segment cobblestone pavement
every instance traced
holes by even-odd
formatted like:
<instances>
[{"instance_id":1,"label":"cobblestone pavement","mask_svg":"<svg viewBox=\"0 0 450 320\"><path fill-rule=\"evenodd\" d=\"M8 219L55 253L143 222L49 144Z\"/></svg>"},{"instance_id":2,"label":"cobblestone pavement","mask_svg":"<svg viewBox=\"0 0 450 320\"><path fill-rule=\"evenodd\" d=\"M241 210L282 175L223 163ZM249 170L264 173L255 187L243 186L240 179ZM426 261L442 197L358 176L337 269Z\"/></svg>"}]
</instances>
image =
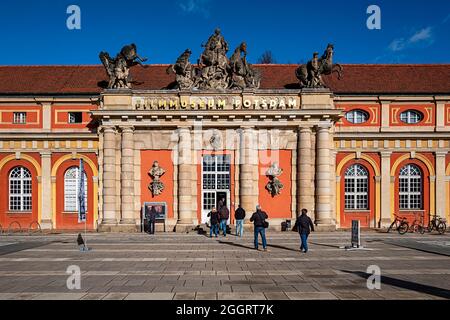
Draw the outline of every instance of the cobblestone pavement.
<instances>
[{"instance_id":1,"label":"cobblestone pavement","mask_svg":"<svg viewBox=\"0 0 450 320\"><path fill-rule=\"evenodd\" d=\"M210 239L202 235L159 234L152 236L137 234L88 234L88 245L93 250L86 253L79 252L75 243L76 235L0 236L0 299L111 299L206 300L211 299L230 300L363 299L450 299L450 257L447 253L450 245L450 235L404 235L369 232L362 234L364 250L347 251L340 248L349 244L350 234L343 232L313 234L310 239L310 251L307 255L299 252L299 236L295 233L268 233L269 252L253 251L252 237L249 233L242 239L231 235L226 238ZM381 290L367 290L367 268L372 265L380 266L382 274ZM65 272L71 264L81 267L81 290L68 290L66 283L69 275ZM438 248L437 253L430 252L428 248Z\"/></svg>"}]
</instances>

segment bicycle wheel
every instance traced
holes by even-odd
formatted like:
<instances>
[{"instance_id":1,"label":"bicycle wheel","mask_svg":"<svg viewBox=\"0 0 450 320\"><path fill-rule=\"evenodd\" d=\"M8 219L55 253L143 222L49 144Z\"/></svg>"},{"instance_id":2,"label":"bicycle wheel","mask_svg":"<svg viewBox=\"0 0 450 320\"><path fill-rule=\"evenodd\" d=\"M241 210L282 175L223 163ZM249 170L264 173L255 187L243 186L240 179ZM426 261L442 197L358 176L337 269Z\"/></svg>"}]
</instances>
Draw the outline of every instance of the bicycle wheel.
<instances>
[{"instance_id":1,"label":"bicycle wheel","mask_svg":"<svg viewBox=\"0 0 450 320\"><path fill-rule=\"evenodd\" d=\"M390 231L397 229L396 222L395 220L390 226L387 231L387 233L390 233Z\"/></svg>"},{"instance_id":2,"label":"bicycle wheel","mask_svg":"<svg viewBox=\"0 0 450 320\"><path fill-rule=\"evenodd\" d=\"M433 231L435 227L433 221L430 221L428 225L428 232L432 232Z\"/></svg>"},{"instance_id":3,"label":"bicycle wheel","mask_svg":"<svg viewBox=\"0 0 450 320\"><path fill-rule=\"evenodd\" d=\"M423 235L425 232L425 230L428 228L423 227L425 226L419 225L417 227L417 231L421 234Z\"/></svg>"},{"instance_id":4,"label":"bicycle wheel","mask_svg":"<svg viewBox=\"0 0 450 320\"><path fill-rule=\"evenodd\" d=\"M445 233L446 231L446 224L442 222L437 226L437 230L441 235Z\"/></svg>"},{"instance_id":5,"label":"bicycle wheel","mask_svg":"<svg viewBox=\"0 0 450 320\"><path fill-rule=\"evenodd\" d=\"M409 228L409 226L407 222L402 222L398 229L399 234L402 235L406 234L408 232Z\"/></svg>"}]
</instances>

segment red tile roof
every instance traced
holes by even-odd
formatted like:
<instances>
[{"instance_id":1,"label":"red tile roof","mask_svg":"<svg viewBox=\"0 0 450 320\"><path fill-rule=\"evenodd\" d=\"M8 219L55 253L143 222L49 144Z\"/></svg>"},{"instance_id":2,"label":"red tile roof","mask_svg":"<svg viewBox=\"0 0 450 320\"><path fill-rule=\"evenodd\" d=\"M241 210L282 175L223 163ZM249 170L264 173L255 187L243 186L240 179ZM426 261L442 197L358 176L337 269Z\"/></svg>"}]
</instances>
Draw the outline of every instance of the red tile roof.
<instances>
[{"instance_id":1,"label":"red tile roof","mask_svg":"<svg viewBox=\"0 0 450 320\"><path fill-rule=\"evenodd\" d=\"M338 80L336 74L325 77L325 81L333 92L339 94L450 94L450 64L432 65L344 65L344 76L342 80ZM85 94L97 94L102 91L106 83L107 77L102 66L0 66L0 95L4 95ZM148 68L134 67L131 73L135 82L132 89L151 89L155 90L169 88L174 81L174 76L166 74L167 65L152 65ZM299 87L295 74L296 65L255 65L263 72L262 89L298 89Z\"/></svg>"}]
</instances>

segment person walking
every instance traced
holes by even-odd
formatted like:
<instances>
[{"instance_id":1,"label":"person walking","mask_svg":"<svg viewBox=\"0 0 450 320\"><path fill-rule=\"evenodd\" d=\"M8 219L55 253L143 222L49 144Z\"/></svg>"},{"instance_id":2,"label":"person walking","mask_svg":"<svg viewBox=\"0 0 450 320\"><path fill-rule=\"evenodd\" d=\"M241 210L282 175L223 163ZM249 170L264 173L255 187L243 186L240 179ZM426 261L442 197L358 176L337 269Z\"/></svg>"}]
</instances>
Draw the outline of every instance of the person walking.
<instances>
[{"instance_id":1,"label":"person walking","mask_svg":"<svg viewBox=\"0 0 450 320\"><path fill-rule=\"evenodd\" d=\"M254 213L250 219L250 221L254 223L254 245L256 250L259 250L259 236L260 234L262 238L263 250L268 252L267 247L267 243L266 239L265 230L268 226L268 223L264 220L268 219L268 216L266 212L262 211L261 206L258 205L256 208L256 212Z\"/></svg>"},{"instance_id":2,"label":"person walking","mask_svg":"<svg viewBox=\"0 0 450 320\"><path fill-rule=\"evenodd\" d=\"M219 208L220 222L220 228L223 232L223 236L226 237L227 233L227 224L230 214L228 207L226 205L222 205L220 209Z\"/></svg>"},{"instance_id":3,"label":"person walking","mask_svg":"<svg viewBox=\"0 0 450 320\"><path fill-rule=\"evenodd\" d=\"M296 224L297 229L300 235L301 242L300 251L307 253L308 251L308 245L307 241L311 231L315 232L314 231L314 225L310 217L307 216L307 209L302 209L301 214L297 219Z\"/></svg>"},{"instance_id":4,"label":"person walking","mask_svg":"<svg viewBox=\"0 0 450 320\"><path fill-rule=\"evenodd\" d=\"M243 235L243 225L246 214L245 210L240 206L242 205L238 205L238 208L235 213L236 229L236 236L242 237Z\"/></svg>"},{"instance_id":5,"label":"person walking","mask_svg":"<svg viewBox=\"0 0 450 320\"><path fill-rule=\"evenodd\" d=\"M155 207L151 206L150 210L147 211L146 216L148 227L148 231L147 229L148 234L153 235L155 234L155 226L157 213Z\"/></svg>"},{"instance_id":6,"label":"person walking","mask_svg":"<svg viewBox=\"0 0 450 320\"><path fill-rule=\"evenodd\" d=\"M209 212L207 216L210 217L210 237L211 239L214 232L216 238L218 237L219 231L219 225L220 217L218 212L215 207L214 207L211 212Z\"/></svg>"}]
</instances>

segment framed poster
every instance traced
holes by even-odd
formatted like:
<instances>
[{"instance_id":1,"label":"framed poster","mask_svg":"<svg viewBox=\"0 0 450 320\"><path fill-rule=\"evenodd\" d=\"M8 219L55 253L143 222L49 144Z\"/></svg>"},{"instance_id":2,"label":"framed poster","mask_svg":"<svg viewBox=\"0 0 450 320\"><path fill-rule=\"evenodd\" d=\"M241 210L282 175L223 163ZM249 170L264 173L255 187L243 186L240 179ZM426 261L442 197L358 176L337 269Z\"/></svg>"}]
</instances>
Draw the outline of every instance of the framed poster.
<instances>
[{"instance_id":1,"label":"framed poster","mask_svg":"<svg viewBox=\"0 0 450 320\"><path fill-rule=\"evenodd\" d=\"M155 217L156 222L163 222L165 226L165 220L166 222L168 212L167 203L163 202L146 202L143 207L142 214L142 232L146 232L148 225L148 218L149 218L151 214L156 214L156 219Z\"/></svg>"}]
</instances>

